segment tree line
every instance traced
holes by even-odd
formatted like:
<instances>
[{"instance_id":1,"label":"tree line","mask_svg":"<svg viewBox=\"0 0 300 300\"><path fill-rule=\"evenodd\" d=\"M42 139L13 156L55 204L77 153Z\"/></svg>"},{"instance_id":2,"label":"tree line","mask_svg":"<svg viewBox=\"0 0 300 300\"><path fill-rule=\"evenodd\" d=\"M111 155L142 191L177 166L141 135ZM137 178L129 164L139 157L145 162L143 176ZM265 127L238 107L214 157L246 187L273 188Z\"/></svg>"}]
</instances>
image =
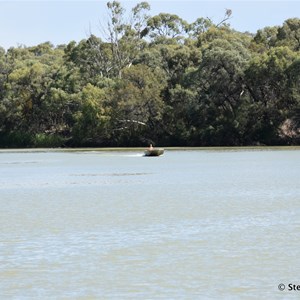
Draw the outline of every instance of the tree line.
<instances>
[{"instance_id":1,"label":"tree line","mask_svg":"<svg viewBox=\"0 0 300 300\"><path fill-rule=\"evenodd\" d=\"M266 27L253 34L247 32L241 33L231 28L229 22L232 12L226 9L224 18L219 22L214 22L208 18L198 18L194 23L188 23L177 15L165 13L150 17L150 5L146 2L138 3L128 14L119 1L108 2L109 20L102 38L92 34L86 39L64 45L54 46L49 42L30 47L12 47L7 50L0 48L0 147L125 146L144 146L150 143L165 146L285 145L298 144L300 140L300 18L287 19L281 26Z\"/></svg>"}]
</instances>

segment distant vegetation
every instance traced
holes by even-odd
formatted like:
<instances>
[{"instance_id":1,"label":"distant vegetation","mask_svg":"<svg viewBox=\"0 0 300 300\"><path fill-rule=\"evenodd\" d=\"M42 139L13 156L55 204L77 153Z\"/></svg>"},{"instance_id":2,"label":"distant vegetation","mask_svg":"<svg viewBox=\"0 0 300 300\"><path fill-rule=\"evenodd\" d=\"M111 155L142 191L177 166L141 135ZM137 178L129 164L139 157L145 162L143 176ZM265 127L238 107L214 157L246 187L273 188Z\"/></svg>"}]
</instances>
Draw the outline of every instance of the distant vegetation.
<instances>
[{"instance_id":1,"label":"distant vegetation","mask_svg":"<svg viewBox=\"0 0 300 300\"><path fill-rule=\"evenodd\" d=\"M176 15L164 13L150 17L148 3L142 2L132 9L130 19L118 1L108 2L110 21L106 29L107 39L91 35L88 39L54 47L49 41L33 47L0 48L0 147L114 146L144 146L150 143L165 146L268 145L300 144L300 18L288 19L280 26L263 28L255 34L237 32L227 23L232 12L226 9L224 19L215 24L209 18L199 18L191 25Z\"/></svg>"}]
</instances>

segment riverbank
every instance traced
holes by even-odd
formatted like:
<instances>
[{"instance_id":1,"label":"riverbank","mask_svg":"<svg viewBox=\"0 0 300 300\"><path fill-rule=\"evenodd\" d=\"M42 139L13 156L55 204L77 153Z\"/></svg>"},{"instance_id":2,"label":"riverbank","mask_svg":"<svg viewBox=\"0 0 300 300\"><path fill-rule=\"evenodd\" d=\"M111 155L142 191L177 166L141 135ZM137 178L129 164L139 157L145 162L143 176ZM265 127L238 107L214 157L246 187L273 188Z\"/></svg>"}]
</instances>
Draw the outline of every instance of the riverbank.
<instances>
[{"instance_id":1,"label":"riverbank","mask_svg":"<svg viewBox=\"0 0 300 300\"><path fill-rule=\"evenodd\" d=\"M15 152L19 153L28 152L90 152L94 151L98 152L107 151L111 152L111 151L115 152L126 151L143 151L147 148L145 147L104 147L98 148L93 148L1 148L0 153ZM248 151L277 150L300 150L300 146L230 146L226 147L222 146L218 147L214 146L215 147L162 147L168 151L194 151L192 150L199 151L230 151L243 150Z\"/></svg>"}]
</instances>

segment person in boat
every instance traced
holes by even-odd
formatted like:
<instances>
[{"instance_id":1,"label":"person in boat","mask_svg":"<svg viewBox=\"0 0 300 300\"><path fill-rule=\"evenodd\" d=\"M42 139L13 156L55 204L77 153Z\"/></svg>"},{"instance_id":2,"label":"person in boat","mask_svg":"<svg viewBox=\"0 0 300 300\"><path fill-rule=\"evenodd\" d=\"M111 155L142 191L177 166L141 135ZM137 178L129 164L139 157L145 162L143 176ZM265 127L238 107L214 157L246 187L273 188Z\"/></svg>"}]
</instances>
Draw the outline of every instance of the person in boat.
<instances>
[{"instance_id":1,"label":"person in boat","mask_svg":"<svg viewBox=\"0 0 300 300\"><path fill-rule=\"evenodd\" d=\"M149 150L153 150L153 148L152 144L150 144L149 149Z\"/></svg>"}]
</instances>

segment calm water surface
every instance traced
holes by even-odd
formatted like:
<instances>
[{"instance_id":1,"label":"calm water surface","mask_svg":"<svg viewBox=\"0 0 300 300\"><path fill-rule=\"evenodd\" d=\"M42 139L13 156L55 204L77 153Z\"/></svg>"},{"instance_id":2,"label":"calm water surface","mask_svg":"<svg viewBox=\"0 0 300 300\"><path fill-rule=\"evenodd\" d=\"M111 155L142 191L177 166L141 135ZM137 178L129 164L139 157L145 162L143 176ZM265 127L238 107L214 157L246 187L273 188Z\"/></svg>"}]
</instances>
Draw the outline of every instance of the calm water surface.
<instances>
[{"instance_id":1,"label":"calm water surface","mask_svg":"<svg viewBox=\"0 0 300 300\"><path fill-rule=\"evenodd\" d=\"M275 150L255 151L247 150L229 151L167 151L163 157L149 158L143 157L141 152L23 152L0 152L0 299L288 299L300 297L300 291L278 291L278 284L300 284L300 151Z\"/></svg>"}]
</instances>

